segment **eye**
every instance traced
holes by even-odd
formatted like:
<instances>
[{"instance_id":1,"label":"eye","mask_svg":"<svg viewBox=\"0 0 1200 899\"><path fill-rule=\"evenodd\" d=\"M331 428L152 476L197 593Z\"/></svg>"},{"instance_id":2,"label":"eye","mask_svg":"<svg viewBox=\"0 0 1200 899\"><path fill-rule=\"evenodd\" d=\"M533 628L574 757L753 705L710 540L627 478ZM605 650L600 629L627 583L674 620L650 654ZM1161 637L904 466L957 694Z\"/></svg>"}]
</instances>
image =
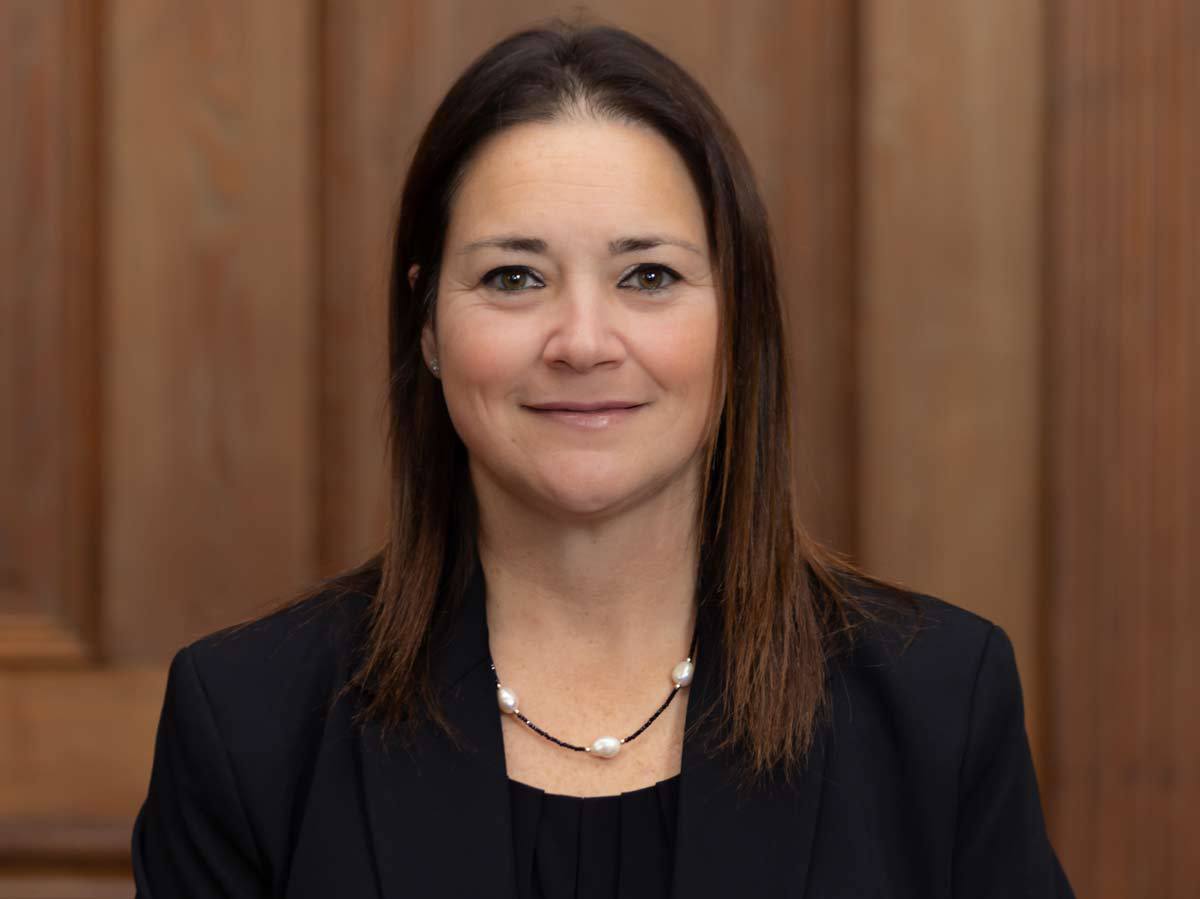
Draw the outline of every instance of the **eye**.
<instances>
[{"instance_id":1,"label":"eye","mask_svg":"<svg viewBox=\"0 0 1200 899\"><path fill-rule=\"evenodd\" d=\"M664 292L673 284L681 278L677 273L663 265L646 263L638 266L624 279L635 278L641 278L641 284L650 286L636 286L632 289L647 293ZM662 276L665 272L669 281L664 285ZM651 276L648 280L641 277L647 275Z\"/></svg>"},{"instance_id":2,"label":"eye","mask_svg":"<svg viewBox=\"0 0 1200 899\"><path fill-rule=\"evenodd\" d=\"M500 292L518 293L530 288L539 289L545 286L539 279L533 285L526 279L537 278L531 270L523 266L506 266L493 269L483 276L480 283ZM647 293L664 292L677 281L681 279L677 273L668 267L658 264L647 263L638 266L625 277L621 283L636 278L640 282L629 289ZM664 284L664 274L668 281Z\"/></svg>"},{"instance_id":3,"label":"eye","mask_svg":"<svg viewBox=\"0 0 1200 899\"><path fill-rule=\"evenodd\" d=\"M529 268L518 266L508 266L494 269L488 272L481 280L481 284L492 287L500 292L523 292L523 288L527 285L521 279L535 277ZM499 276L501 286L497 286L492 283Z\"/></svg>"}]
</instances>

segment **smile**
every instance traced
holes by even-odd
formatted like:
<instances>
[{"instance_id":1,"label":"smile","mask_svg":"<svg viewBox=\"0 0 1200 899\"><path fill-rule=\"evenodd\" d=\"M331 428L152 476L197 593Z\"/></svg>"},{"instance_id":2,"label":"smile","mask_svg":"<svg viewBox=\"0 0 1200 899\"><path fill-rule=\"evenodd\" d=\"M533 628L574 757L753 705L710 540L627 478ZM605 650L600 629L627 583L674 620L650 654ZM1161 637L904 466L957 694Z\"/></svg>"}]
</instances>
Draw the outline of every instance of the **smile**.
<instances>
[{"instance_id":1,"label":"smile","mask_svg":"<svg viewBox=\"0 0 1200 899\"><path fill-rule=\"evenodd\" d=\"M589 411L528 409L534 414L550 421L586 430L601 430L615 426L627 420L640 411L642 405L624 408L612 408Z\"/></svg>"}]
</instances>

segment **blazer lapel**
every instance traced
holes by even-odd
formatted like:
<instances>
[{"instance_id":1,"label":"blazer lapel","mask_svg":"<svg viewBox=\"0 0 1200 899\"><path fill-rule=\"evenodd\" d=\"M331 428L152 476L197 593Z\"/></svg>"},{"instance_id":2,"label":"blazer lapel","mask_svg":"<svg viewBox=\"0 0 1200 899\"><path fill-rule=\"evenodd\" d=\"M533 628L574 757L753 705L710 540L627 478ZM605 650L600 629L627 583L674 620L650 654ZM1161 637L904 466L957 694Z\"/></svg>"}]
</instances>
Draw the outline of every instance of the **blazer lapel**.
<instances>
[{"instance_id":1,"label":"blazer lapel","mask_svg":"<svg viewBox=\"0 0 1200 899\"><path fill-rule=\"evenodd\" d=\"M488 660L483 573L478 563L461 608L450 629L450 638L435 669L446 716L466 745L457 750L439 730L428 725L422 729L412 751L401 747L393 737L385 745L375 722L363 728L360 743L363 782L383 899L413 896L481 896L515 899L515 870L508 787L499 710Z\"/></svg>"},{"instance_id":2,"label":"blazer lapel","mask_svg":"<svg viewBox=\"0 0 1200 899\"><path fill-rule=\"evenodd\" d=\"M478 559L462 606L451 627L449 640L435 670L447 717L467 744L460 752L433 726L423 728L412 751L390 739L385 746L376 722L365 726L359 739L363 783L383 897L485 895L499 899L515 899L515 872L510 802L499 710L487 657L486 586ZM715 607L702 603L699 617L700 637L695 678L690 686L679 790L672 899L696 899L707 896L749 895L766 899L802 899L818 812L825 753L825 730L820 730L805 770L793 784L739 794L733 769L726 759L707 757L701 744L713 725L700 721L702 711L719 701L718 632Z\"/></svg>"},{"instance_id":3,"label":"blazer lapel","mask_svg":"<svg viewBox=\"0 0 1200 899\"><path fill-rule=\"evenodd\" d=\"M779 783L739 794L734 767L725 757L711 757L703 751L703 739L713 733L720 692L718 609L702 602L699 614L700 633L695 676L689 690L679 792L672 899L693 899L705 896L752 896L767 899L800 899L804 897L822 789L827 730L819 727L805 767L789 786ZM694 737L692 731L710 705L715 711Z\"/></svg>"}]
</instances>

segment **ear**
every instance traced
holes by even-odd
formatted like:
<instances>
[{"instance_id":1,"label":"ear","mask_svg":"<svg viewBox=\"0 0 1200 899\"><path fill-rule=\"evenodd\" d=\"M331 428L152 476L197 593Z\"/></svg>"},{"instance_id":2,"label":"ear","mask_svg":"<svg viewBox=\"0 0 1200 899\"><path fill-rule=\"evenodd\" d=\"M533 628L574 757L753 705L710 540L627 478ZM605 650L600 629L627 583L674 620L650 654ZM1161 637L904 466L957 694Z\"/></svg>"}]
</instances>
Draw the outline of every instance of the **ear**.
<instances>
[{"instance_id":1,"label":"ear","mask_svg":"<svg viewBox=\"0 0 1200 899\"><path fill-rule=\"evenodd\" d=\"M432 314L427 319L422 331L421 342L422 352L427 368L431 360L436 359L438 355ZM407 275L411 291L413 289L420 270L419 264L415 263L410 266Z\"/></svg>"},{"instance_id":2,"label":"ear","mask_svg":"<svg viewBox=\"0 0 1200 899\"><path fill-rule=\"evenodd\" d=\"M436 336L431 315L422 329L421 342L422 353L428 368L430 361L438 358L438 353Z\"/></svg>"}]
</instances>

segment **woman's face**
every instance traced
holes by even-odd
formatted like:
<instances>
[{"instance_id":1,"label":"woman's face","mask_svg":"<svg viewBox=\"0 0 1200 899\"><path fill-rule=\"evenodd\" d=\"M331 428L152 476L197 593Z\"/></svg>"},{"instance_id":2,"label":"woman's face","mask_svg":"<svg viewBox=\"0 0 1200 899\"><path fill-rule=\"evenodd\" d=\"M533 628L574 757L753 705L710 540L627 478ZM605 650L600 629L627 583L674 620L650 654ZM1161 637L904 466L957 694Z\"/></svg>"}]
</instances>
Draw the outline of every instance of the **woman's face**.
<instances>
[{"instance_id":1,"label":"woman's face","mask_svg":"<svg viewBox=\"0 0 1200 899\"><path fill-rule=\"evenodd\" d=\"M517 125L492 137L470 165L451 210L438 285L436 325L427 325L421 344L426 361L437 358L449 414L468 451L472 476L480 500L498 493L560 519L588 519L612 514L666 494L677 497L698 487L707 410L713 384L719 314L702 208L684 162L667 142L651 129L589 120ZM635 408L553 413L540 407L579 404Z\"/></svg>"}]
</instances>

